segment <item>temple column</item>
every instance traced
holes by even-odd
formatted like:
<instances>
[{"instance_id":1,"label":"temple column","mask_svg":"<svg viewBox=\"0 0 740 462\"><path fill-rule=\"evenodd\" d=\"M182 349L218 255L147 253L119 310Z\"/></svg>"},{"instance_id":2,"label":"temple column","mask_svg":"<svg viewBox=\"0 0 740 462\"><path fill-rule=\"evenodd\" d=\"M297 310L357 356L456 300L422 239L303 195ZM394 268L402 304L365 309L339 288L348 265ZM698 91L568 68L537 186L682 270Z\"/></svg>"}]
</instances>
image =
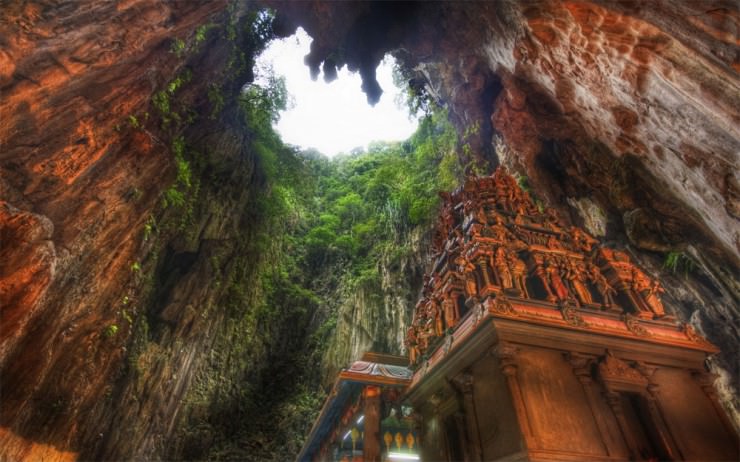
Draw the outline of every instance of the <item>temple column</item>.
<instances>
[{"instance_id":1,"label":"temple column","mask_svg":"<svg viewBox=\"0 0 740 462\"><path fill-rule=\"evenodd\" d=\"M453 381L455 386L462 396L463 400L463 408L465 419L465 426L469 442L468 459L472 461L482 461L482 448L473 393L473 375L469 372L464 372L456 377Z\"/></svg>"},{"instance_id":2,"label":"temple column","mask_svg":"<svg viewBox=\"0 0 740 462\"><path fill-rule=\"evenodd\" d=\"M648 379L647 393L645 396L647 403L648 410L655 424L662 446L668 451L668 455L671 460L682 460L684 458L669 428L666 423L663 410L659 400L659 386L652 381L652 377L657 369L656 367L648 366L643 363L638 363L637 370Z\"/></svg>"},{"instance_id":3,"label":"temple column","mask_svg":"<svg viewBox=\"0 0 740 462\"><path fill-rule=\"evenodd\" d=\"M627 445L630 455L630 460L639 460L640 454L638 444L626 419L622 405L622 399L620 393L607 389L605 395L606 399L614 414L625 442Z\"/></svg>"},{"instance_id":4,"label":"temple column","mask_svg":"<svg viewBox=\"0 0 740 462\"><path fill-rule=\"evenodd\" d=\"M593 359L576 353L566 353L566 358L573 368L574 373L581 384L587 399L592 416L596 424L606 454L610 456L615 453L614 449L609 447L608 429L608 425L603 416L599 411L597 407L598 399L592 386L593 380L589 371L589 367Z\"/></svg>"},{"instance_id":5,"label":"temple column","mask_svg":"<svg viewBox=\"0 0 740 462\"><path fill-rule=\"evenodd\" d=\"M381 407L381 391L380 387L374 386L366 386L363 391L364 405L364 428L363 451L363 460L366 462L379 462L381 449L380 421Z\"/></svg>"},{"instance_id":6,"label":"temple column","mask_svg":"<svg viewBox=\"0 0 740 462\"><path fill-rule=\"evenodd\" d=\"M510 391L524 441L527 450L535 449L537 446L528 416L527 410L517 375L516 353L519 352L517 348L510 344L504 343L499 343L495 348L493 353L499 359L501 370L506 378L508 387Z\"/></svg>"}]
</instances>

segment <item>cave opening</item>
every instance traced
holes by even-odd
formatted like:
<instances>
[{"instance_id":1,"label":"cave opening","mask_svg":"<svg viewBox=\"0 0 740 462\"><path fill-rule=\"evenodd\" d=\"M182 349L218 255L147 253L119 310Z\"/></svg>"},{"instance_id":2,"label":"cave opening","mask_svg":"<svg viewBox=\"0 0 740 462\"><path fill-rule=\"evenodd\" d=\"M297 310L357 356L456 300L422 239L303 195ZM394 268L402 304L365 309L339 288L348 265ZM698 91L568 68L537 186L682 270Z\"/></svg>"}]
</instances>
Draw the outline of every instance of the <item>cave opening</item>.
<instances>
[{"instance_id":1,"label":"cave opening","mask_svg":"<svg viewBox=\"0 0 740 462\"><path fill-rule=\"evenodd\" d=\"M403 141L410 137L418 125L418 115L410 113L407 90L399 66L390 54L386 54L375 71L376 78L383 92L374 104L367 101L367 96L362 90L362 78L358 72L350 72L345 65L331 73L311 77L310 70L304 63L304 57L308 55L313 40L301 27L290 37L273 39L256 60L256 84L263 86L273 84L276 79L282 79L288 96L286 108L280 112L278 121L274 126L284 142L304 149L315 149L330 157L343 153L360 152L367 149L371 141L384 142Z\"/></svg>"}]
</instances>

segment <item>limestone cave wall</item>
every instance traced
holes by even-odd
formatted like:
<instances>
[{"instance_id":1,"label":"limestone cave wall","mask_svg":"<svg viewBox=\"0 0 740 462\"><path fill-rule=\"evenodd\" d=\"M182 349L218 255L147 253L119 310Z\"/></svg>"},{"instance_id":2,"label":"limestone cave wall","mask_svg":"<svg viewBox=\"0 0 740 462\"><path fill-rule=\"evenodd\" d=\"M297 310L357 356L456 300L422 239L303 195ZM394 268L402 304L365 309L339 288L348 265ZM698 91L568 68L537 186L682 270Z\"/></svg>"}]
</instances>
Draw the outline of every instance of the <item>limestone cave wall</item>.
<instances>
[{"instance_id":1,"label":"limestone cave wall","mask_svg":"<svg viewBox=\"0 0 740 462\"><path fill-rule=\"evenodd\" d=\"M236 97L242 85L251 80L256 45L246 3L143 1L116 2L12 2L0 14L0 243L0 375L2 382L0 422L0 458L9 460L140 459L200 459L218 456L209 450L229 447L224 441L246 414L253 416L267 366L286 349L297 349L281 325L263 326L251 310L260 296L254 279L259 268L275 257L273 249L255 243L265 218L258 205L269 186L238 112Z\"/></svg>"},{"instance_id":2,"label":"limestone cave wall","mask_svg":"<svg viewBox=\"0 0 740 462\"><path fill-rule=\"evenodd\" d=\"M257 325L256 320L228 311L233 297L257 297L249 276L270 254L249 245L262 219L256 200L268 187L231 102L242 84L251 79L247 2L135 0L96 2L34 0L4 4L0 17L0 358L0 455L13 459L136 458L202 458L225 437L218 424L255 412L234 404L259 400L259 385L270 361L302 348L291 341L292 325ZM686 2L514 1L491 2L266 2L278 11L279 33L288 36L299 24L315 39L307 62L312 72L332 78L336 67L345 64L361 73L369 102L383 96L374 78L375 65L390 51L401 61L414 88L448 108L466 143L460 156L471 172L502 164L527 177L535 194L601 238L627 247L667 287L667 304L724 350L711 366L723 377L717 384L737 419L740 230L738 12L735 2L719 0ZM179 180L176 139L185 142L200 188L186 191L187 207L162 207L168 188ZM661 267L669 252L692 260L695 267L685 275ZM391 324L408 322L396 312L385 322L369 322L371 337ZM386 290L385 307L402 307L405 295ZM354 354L346 339L335 337L336 358ZM213 274L221 281L239 279L241 285L215 284ZM198 164L196 153L210 153Z\"/></svg>"}]
</instances>

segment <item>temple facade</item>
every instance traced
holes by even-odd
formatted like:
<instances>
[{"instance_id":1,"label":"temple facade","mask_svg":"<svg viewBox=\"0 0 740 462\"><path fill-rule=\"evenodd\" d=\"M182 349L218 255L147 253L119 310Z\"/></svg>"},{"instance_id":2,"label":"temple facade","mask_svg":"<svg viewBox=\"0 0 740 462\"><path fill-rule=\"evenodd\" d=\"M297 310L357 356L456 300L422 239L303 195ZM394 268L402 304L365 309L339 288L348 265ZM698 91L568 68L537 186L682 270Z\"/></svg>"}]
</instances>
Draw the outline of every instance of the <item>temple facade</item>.
<instances>
[{"instance_id":1,"label":"temple facade","mask_svg":"<svg viewBox=\"0 0 740 462\"><path fill-rule=\"evenodd\" d=\"M537 204L500 168L493 176L468 179L462 188L443 196L444 203L434 234L432 270L427 276L406 337L408 367L395 361L395 376L385 384L355 376L354 384L363 390L377 389L377 425L362 428L364 447L342 452L353 433L356 412L343 421L323 411L316 425L335 429L321 434L313 432L298 460L471 460L738 460L738 435L715 396L712 377L703 366L706 357L719 351L686 324L678 324L661 301L662 286L635 264L625 252L605 247L580 228L565 225L554 211ZM389 422L402 431L384 431L379 423L392 418ZM356 403L367 403L366 391L356 392ZM382 360L372 367L386 368Z\"/></svg>"}]
</instances>

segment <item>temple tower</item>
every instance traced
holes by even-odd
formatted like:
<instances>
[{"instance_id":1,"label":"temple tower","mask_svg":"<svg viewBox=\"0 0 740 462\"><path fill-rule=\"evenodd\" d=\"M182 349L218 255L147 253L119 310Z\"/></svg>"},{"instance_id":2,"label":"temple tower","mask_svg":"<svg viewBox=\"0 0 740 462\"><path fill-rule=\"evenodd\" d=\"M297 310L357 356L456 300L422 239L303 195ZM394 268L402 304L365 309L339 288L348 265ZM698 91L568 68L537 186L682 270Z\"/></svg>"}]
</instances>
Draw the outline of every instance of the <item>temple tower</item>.
<instances>
[{"instance_id":1,"label":"temple tower","mask_svg":"<svg viewBox=\"0 0 740 462\"><path fill-rule=\"evenodd\" d=\"M660 283L646 275L624 252L603 247L583 230L565 225L553 211L539 206L501 168L491 177L469 179L461 189L446 195L434 242L435 264L428 276L406 340L414 374L405 396L420 415L421 460L737 460L738 436L718 403L703 361L718 350L687 325L679 325L663 306Z\"/></svg>"},{"instance_id":2,"label":"temple tower","mask_svg":"<svg viewBox=\"0 0 740 462\"><path fill-rule=\"evenodd\" d=\"M627 253L602 246L580 228L565 225L555 212L535 203L501 168L490 177L469 178L459 190L443 196L443 205L434 234L432 271L427 275L405 340L410 365L373 355L340 374L337 387L354 388L354 395L332 394L299 458L307 460L365 460L480 461L484 460L599 461L650 460L738 460L738 435L715 396L712 377L704 367L706 357L719 351L686 324L679 324L661 303L662 286L633 262ZM383 430L365 434L363 452L346 442L362 408L366 416L373 412L373 429L404 423L397 435L410 435L405 446L403 437L382 439ZM358 408L339 421L331 409L350 409Z\"/></svg>"}]
</instances>

